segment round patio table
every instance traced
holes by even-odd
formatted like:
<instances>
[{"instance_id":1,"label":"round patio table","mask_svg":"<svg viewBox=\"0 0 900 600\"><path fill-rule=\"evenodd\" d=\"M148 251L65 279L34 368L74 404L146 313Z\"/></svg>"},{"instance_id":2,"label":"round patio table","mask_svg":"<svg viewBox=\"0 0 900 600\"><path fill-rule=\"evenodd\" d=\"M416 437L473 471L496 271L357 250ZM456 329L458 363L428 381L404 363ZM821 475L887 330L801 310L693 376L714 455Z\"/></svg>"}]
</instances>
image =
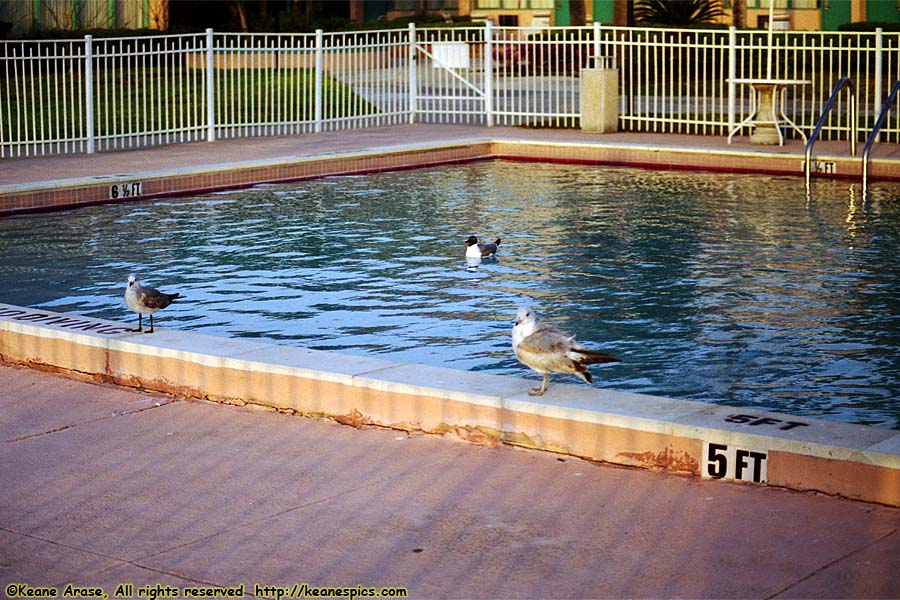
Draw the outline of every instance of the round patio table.
<instances>
[{"instance_id":1,"label":"round patio table","mask_svg":"<svg viewBox=\"0 0 900 600\"><path fill-rule=\"evenodd\" d=\"M785 98L785 93L790 86L811 85L811 80L791 79L743 78L727 79L729 83L751 86L754 90L750 116L730 131L727 141L730 145L733 136L747 124L755 127L749 141L754 144L783 145L784 139L781 129L781 125L787 125L800 134L805 143L807 137L803 131L786 115L784 110Z\"/></svg>"}]
</instances>

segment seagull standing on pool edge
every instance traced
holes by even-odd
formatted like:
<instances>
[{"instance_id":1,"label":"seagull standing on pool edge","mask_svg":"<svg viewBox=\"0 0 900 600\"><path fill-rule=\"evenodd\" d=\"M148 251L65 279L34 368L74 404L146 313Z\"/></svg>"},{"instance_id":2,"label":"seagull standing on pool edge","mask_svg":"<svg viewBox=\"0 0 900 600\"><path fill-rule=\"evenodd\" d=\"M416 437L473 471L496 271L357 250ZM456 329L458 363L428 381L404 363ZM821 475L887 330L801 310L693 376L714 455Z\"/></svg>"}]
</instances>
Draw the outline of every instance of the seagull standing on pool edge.
<instances>
[{"instance_id":1,"label":"seagull standing on pool edge","mask_svg":"<svg viewBox=\"0 0 900 600\"><path fill-rule=\"evenodd\" d=\"M579 377L588 384L592 384L592 377L586 365L600 363L619 362L615 357L584 348L577 344L574 337L559 330L545 325L537 321L534 311L526 306L517 309L515 324L512 330L512 346L518 360L537 372L544 375L541 387L530 390L529 395L543 395L548 387L550 374L554 372L573 374Z\"/></svg>"},{"instance_id":2,"label":"seagull standing on pool edge","mask_svg":"<svg viewBox=\"0 0 900 600\"><path fill-rule=\"evenodd\" d=\"M139 314L139 328L133 331L142 332L142 314L150 314L150 329L145 333L153 333L153 314L159 310L167 307L175 300L182 297L179 293L168 294L150 287L141 286L136 275L130 275L124 297L126 307Z\"/></svg>"}]
</instances>

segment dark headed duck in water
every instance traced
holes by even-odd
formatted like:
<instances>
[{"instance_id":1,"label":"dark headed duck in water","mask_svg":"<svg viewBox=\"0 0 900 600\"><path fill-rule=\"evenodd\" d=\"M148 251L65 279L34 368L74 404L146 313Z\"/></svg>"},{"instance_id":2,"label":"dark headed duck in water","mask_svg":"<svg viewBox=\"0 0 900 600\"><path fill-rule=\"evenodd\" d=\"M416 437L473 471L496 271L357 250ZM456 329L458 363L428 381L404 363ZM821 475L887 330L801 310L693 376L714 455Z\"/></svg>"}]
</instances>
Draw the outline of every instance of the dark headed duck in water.
<instances>
[{"instance_id":1,"label":"dark headed duck in water","mask_svg":"<svg viewBox=\"0 0 900 600\"><path fill-rule=\"evenodd\" d=\"M466 247L466 257L471 258L484 258L495 255L501 242L500 238L496 239L494 243L478 243L478 238L475 236L469 236L465 243Z\"/></svg>"}]
</instances>

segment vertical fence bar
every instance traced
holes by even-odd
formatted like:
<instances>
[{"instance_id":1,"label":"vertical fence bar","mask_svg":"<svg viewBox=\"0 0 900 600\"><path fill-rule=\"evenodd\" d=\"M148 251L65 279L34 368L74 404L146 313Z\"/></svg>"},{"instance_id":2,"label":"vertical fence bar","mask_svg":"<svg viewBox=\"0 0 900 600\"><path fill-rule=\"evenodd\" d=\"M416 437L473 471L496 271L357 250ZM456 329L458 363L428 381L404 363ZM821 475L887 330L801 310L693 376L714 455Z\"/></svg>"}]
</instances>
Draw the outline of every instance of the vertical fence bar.
<instances>
[{"instance_id":1,"label":"vertical fence bar","mask_svg":"<svg viewBox=\"0 0 900 600\"><path fill-rule=\"evenodd\" d=\"M174 90L174 82L170 82L170 73L171 69L170 64L172 58L169 47L169 41L164 38L161 59L162 66L161 79L163 83L162 92L160 96L160 107L163 115L162 124L162 134L159 136L161 141L169 142L172 138L170 133L173 127L172 108L170 104L170 98L172 98Z\"/></svg>"},{"instance_id":2,"label":"vertical fence bar","mask_svg":"<svg viewBox=\"0 0 900 600\"><path fill-rule=\"evenodd\" d=\"M337 130L335 117L340 115L337 107L336 86L330 85L325 90L323 87L323 98L324 106L328 107L328 116L329 122L322 125L327 125L329 130ZM328 44L327 63L327 67L330 78L337 69L338 58L336 54L338 52L343 40L342 34L336 33L331 33L323 42Z\"/></svg>"},{"instance_id":3,"label":"vertical fence bar","mask_svg":"<svg viewBox=\"0 0 900 600\"><path fill-rule=\"evenodd\" d=\"M301 76L303 71L300 64L301 54L298 50L298 41L303 38L295 34L290 36L286 42L286 47L290 57L290 75L286 80L285 96L287 125L285 129L286 133L291 134L298 134L301 130L302 113L299 113L301 105L298 97L299 93Z\"/></svg>"},{"instance_id":4,"label":"vertical fence bar","mask_svg":"<svg viewBox=\"0 0 900 600\"><path fill-rule=\"evenodd\" d=\"M92 35L85 35L85 102L86 106L85 113L85 122L87 141L87 153L95 153L93 84L93 68Z\"/></svg>"},{"instance_id":5,"label":"vertical fence bar","mask_svg":"<svg viewBox=\"0 0 900 600\"><path fill-rule=\"evenodd\" d=\"M17 156L28 156L30 153L29 134L29 130L26 111L23 107L29 98L26 86L28 66L27 57L28 53L24 45L19 48L19 60L14 63L15 78L14 81L16 114L17 113L15 137L17 141Z\"/></svg>"},{"instance_id":6,"label":"vertical fence bar","mask_svg":"<svg viewBox=\"0 0 900 600\"><path fill-rule=\"evenodd\" d=\"M734 26L729 27L728 48L728 133L734 130L736 119L735 111L736 109L736 84L733 82L736 77L737 53L736 42L737 44L736 27Z\"/></svg>"},{"instance_id":7,"label":"vertical fence bar","mask_svg":"<svg viewBox=\"0 0 900 600\"><path fill-rule=\"evenodd\" d=\"M879 27L875 31L875 58L874 105L875 107L874 114L879 115L882 108L883 72L883 29ZM880 142L880 133L876 138L876 142Z\"/></svg>"},{"instance_id":8,"label":"vertical fence bar","mask_svg":"<svg viewBox=\"0 0 900 600\"><path fill-rule=\"evenodd\" d=\"M109 68L114 70L113 86L115 86L112 106L114 115L118 115L118 122L114 119L111 133L115 136L113 147L117 149L125 147L127 130L125 119L129 108L126 104L124 81L126 77L125 70L126 66L123 59L126 53L126 40L121 40L111 45L111 52L116 55L108 60Z\"/></svg>"},{"instance_id":9,"label":"vertical fence bar","mask_svg":"<svg viewBox=\"0 0 900 600\"><path fill-rule=\"evenodd\" d=\"M239 110L242 106L240 101L243 76L243 55L238 44L238 39L232 36L226 45L230 47L230 61L231 67L229 70L229 89L223 91L223 98L221 104L222 111L228 123L228 127L225 131L226 136L233 139L236 135ZM231 101L225 102L225 97L226 92Z\"/></svg>"},{"instance_id":10,"label":"vertical fence bar","mask_svg":"<svg viewBox=\"0 0 900 600\"><path fill-rule=\"evenodd\" d=\"M100 38L98 42L97 65L97 79L98 83L97 96L98 103L97 108L96 123L98 127L97 140L101 150L108 150L113 139L111 136L114 130L114 124L110 123L113 105L110 95L113 89L110 79L112 68L109 58L109 42Z\"/></svg>"},{"instance_id":11,"label":"vertical fence bar","mask_svg":"<svg viewBox=\"0 0 900 600\"><path fill-rule=\"evenodd\" d=\"M351 55L356 49L354 45L356 41L355 34L351 33L343 38L345 46L340 53L339 65L340 65L339 73L343 75L351 73L349 65ZM346 129L349 125L348 116L352 114L352 105L353 99L351 94L342 90L340 97L342 101L341 104L342 110L340 114L343 118L338 121L339 129ZM348 92L351 86L347 86Z\"/></svg>"},{"instance_id":12,"label":"vertical fence bar","mask_svg":"<svg viewBox=\"0 0 900 600\"><path fill-rule=\"evenodd\" d=\"M315 41L314 84L314 132L319 133L322 131L323 110L323 30L317 28Z\"/></svg>"},{"instance_id":13,"label":"vertical fence bar","mask_svg":"<svg viewBox=\"0 0 900 600\"><path fill-rule=\"evenodd\" d=\"M484 105L485 109L485 118L486 126L492 127L494 118L493 113L493 66L492 57L493 45L492 22L488 19L485 23L485 32L484 30L485 41L484 74L485 72L484 88L483 88L485 99Z\"/></svg>"},{"instance_id":14,"label":"vertical fence bar","mask_svg":"<svg viewBox=\"0 0 900 600\"><path fill-rule=\"evenodd\" d=\"M52 96L52 102L58 107L53 118L54 132L53 136L56 141L56 152L60 153L64 151L63 141L66 136L65 126L66 122L67 100L60 92L60 80L63 80L65 71L60 68L60 60L61 45L54 45L53 56L53 75L52 80L54 88Z\"/></svg>"},{"instance_id":15,"label":"vertical fence bar","mask_svg":"<svg viewBox=\"0 0 900 600\"><path fill-rule=\"evenodd\" d=\"M185 138L185 123L186 123L184 106L185 90L185 84L183 78L183 70L179 66L184 55L184 37L180 35L177 39L177 49L172 47L172 71L173 93L172 97L175 104L175 110L173 114L173 134L179 142L184 142Z\"/></svg>"},{"instance_id":16,"label":"vertical fence bar","mask_svg":"<svg viewBox=\"0 0 900 600\"><path fill-rule=\"evenodd\" d=\"M6 121L0 120L0 159L7 157L6 146L8 137L10 144L9 156L12 156L14 152L14 142L16 141L12 134L12 98L10 84L11 81L15 81L10 74L10 62L15 66L16 49L9 44L4 43L4 49L3 56L8 57L12 56L12 61L8 60L3 61L4 69L5 92L4 99ZM0 105L0 112L4 107Z\"/></svg>"},{"instance_id":17,"label":"vertical fence bar","mask_svg":"<svg viewBox=\"0 0 900 600\"><path fill-rule=\"evenodd\" d=\"M37 66L37 76L32 78L32 104L39 109L34 114L41 117L35 117L35 126L34 131L38 139L42 142L47 139L47 135L45 131L45 119L41 116L45 114L44 105L44 77L42 77L42 51L40 46L32 56L33 61ZM44 144L41 144L41 154L45 153L44 148ZM37 85L36 90L34 84L37 80Z\"/></svg>"},{"instance_id":18,"label":"vertical fence bar","mask_svg":"<svg viewBox=\"0 0 900 600\"><path fill-rule=\"evenodd\" d=\"M415 23L409 23L408 38L408 52L409 60L408 83L408 122L411 124L415 122L417 106L417 90L418 86L417 77L417 56Z\"/></svg>"},{"instance_id":19,"label":"vertical fence bar","mask_svg":"<svg viewBox=\"0 0 900 600\"><path fill-rule=\"evenodd\" d=\"M312 76L311 85L307 85L305 89L305 102L307 107L306 111L307 131L315 131L315 99L316 95L315 84L315 37L306 40L308 50L311 47L313 50L313 55L309 65L311 69Z\"/></svg>"},{"instance_id":20,"label":"vertical fence bar","mask_svg":"<svg viewBox=\"0 0 900 600\"><path fill-rule=\"evenodd\" d=\"M27 50L27 64L28 76L23 81L23 96L25 96L32 107L36 106L35 93L34 86L37 79L34 72L35 68L34 49ZM31 110L31 123L25 122L26 138L32 139L31 147L31 151L37 154L41 148L37 134L37 127L36 123L37 115L37 111ZM23 48L23 58L26 58L25 50ZM26 71L23 64L23 76ZM27 88L24 82L27 81Z\"/></svg>"},{"instance_id":21,"label":"vertical fence bar","mask_svg":"<svg viewBox=\"0 0 900 600\"><path fill-rule=\"evenodd\" d=\"M139 111L139 129L143 136L138 140L146 144L147 142L147 132L149 128L148 119L148 98L146 93L140 94ZM142 47L143 49L140 57L141 89L143 93L148 89L147 79L148 69L148 56L152 48L152 40L146 40Z\"/></svg>"},{"instance_id":22,"label":"vertical fence bar","mask_svg":"<svg viewBox=\"0 0 900 600\"><path fill-rule=\"evenodd\" d=\"M213 28L207 28L205 33L206 35L206 50L205 54L206 64L206 91L207 113L207 142L215 142L215 94L214 49L213 45L214 43Z\"/></svg>"}]
</instances>

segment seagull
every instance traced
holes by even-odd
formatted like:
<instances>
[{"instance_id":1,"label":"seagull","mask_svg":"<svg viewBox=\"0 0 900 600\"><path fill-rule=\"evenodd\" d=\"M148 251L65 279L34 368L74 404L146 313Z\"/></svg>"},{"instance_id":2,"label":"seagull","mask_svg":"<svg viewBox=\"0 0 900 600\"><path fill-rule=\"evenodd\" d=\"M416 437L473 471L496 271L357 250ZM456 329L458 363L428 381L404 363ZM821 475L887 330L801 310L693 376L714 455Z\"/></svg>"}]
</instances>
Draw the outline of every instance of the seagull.
<instances>
[{"instance_id":1,"label":"seagull","mask_svg":"<svg viewBox=\"0 0 900 600\"><path fill-rule=\"evenodd\" d=\"M465 243L466 247L466 256L471 258L478 257L488 257L492 255L495 255L501 242L500 237L493 243L486 243L484 244L478 243L478 238L474 236L469 236Z\"/></svg>"},{"instance_id":2,"label":"seagull","mask_svg":"<svg viewBox=\"0 0 900 600\"><path fill-rule=\"evenodd\" d=\"M528 395L541 396L547 390L550 374L554 372L574 374L588 384L592 384L592 377L586 365L598 363L619 362L615 357L578 346L573 336L543 324L537 321L534 311L527 307L518 307L515 322L512 331L512 344L515 355L520 362L543 375L542 387L530 390Z\"/></svg>"},{"instance_id":3,"label":"seagull","mask_svg":"<svg viewBox=\"0 0 900 600\"><path fill-rule=\"evenodd\" d=\"M182 297L179 293L169 294L161 292L154 288L141 286L136 276L132 274L128 278L128 282L124 297L125 303L129 309L139 314L139 328L133 331L142 332L142 314L146 313L150 315L150 329L145 333L153 333L153 314L157 311L167 307L175 300Z\"/></svg>"}]
</instances>

